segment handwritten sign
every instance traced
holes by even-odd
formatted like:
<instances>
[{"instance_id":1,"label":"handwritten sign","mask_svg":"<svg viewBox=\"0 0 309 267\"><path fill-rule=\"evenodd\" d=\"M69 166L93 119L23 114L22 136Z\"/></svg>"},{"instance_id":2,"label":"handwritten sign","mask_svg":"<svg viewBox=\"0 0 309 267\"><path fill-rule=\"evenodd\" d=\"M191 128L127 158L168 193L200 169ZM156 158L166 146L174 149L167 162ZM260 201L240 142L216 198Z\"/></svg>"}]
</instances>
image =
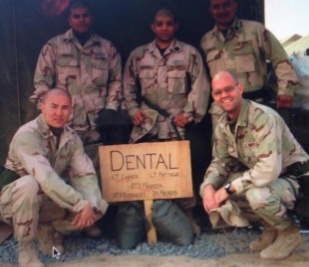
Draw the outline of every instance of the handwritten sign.
<instances>
[{"instance_id":1,"label":"handwritten sign","mask_svg":"<svg viewBox=\"0 0 309 267\"><path fill-rule=\"evenodd\" d=\"M137 144L106 146L100 146L99 150L102 190L104 199L110 202L157 199L168 199L188 197L193 196L191 172L190 150L188 141L174 141L170 142L146 143Z\"/></svg>"}]
</instances>

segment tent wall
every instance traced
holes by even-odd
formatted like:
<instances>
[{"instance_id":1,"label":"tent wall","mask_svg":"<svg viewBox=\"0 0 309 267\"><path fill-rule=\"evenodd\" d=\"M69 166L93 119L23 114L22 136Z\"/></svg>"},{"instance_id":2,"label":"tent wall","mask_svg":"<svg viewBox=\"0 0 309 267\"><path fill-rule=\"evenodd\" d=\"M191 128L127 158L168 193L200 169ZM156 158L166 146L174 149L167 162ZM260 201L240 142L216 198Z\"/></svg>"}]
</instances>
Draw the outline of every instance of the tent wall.
<instances>
[{"instance_id":1,"label":"tent wall","mask_svg":"<svg viewBox=\"0 0 309 267\"><path fill-rule=\"evenodd\" d=\"M39 52L44 43L50 38L63 32L68 28L67 19L64 13L52 16L48 14L51 9L47 9L44 13L42 7L44 3L58 1L34 0L1 0L0 7L0 112L0 164L4 164L11 138L20 125L34 118L38 113L34 105L28 100L33 90L33 74ZM199 48L199 41L202 35L213 27L213 22L208 13L209 0L89 0L94 12L95 22L94 29L101 36L112 41L120 53L124 63L131 50L140 45L148 42L154 39L149 27L156 10L163 7L171 8L176 14L179 20L180 26L177 36L180 40L190 43ZM263 21L263 0L251 1L239 0L239 15L243 18L252 19ZM58 2L64 3L70 0L62 0Z\"/></svg>"}]
</instances>

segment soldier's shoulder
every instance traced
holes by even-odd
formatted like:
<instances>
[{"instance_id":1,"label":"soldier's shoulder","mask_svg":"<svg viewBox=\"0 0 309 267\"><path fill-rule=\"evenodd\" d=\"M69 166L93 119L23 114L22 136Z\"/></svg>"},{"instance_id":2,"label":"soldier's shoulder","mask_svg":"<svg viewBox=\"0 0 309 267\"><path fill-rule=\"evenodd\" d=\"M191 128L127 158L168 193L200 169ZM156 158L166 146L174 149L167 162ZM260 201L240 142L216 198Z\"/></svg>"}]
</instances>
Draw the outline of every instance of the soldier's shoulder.
<instances>
[{"instance_id":1,"label":"soldier's shoulder","mask_svg":"<svg viewBox=\"0 0 309 267\"><path fill-rule=\"evenodd\" d=\"M192 45L181 41L178 41L178 43L181 49L187 51L192 54L199 54L198 50Z\"/></svg>"},{"instance_id":2,"label":"soldier's shoulder","mask_svg":"<svg viewBox=\"0 0 309 267\"><path fill-rule=\"evenodd\" d=\"M58 43L63 42L64 38L65 40L66 33L62 33L62 34L57 35L49 39L47 43L57 44Z\"/></svg>"},{"instance_id":3,"label":"soldier's shoulder","mask_svg":"<svg viewBox=\"0 0 309 267\"><path fill-rule=\"evenodd\" d=\"M204 36L203 34L201 40L202 41L206 39L210 39L208 38L212 37L215 32L215 27L213 27L213 28L205 33L204 32Z\"/></svg>"},{"instance_id":4,"label":"soldier's shoulder","mask_svg":"<svg viewBox=\"0 0 309 267\"><path fill-rule=\"evenodd\" d=\"M246 30L246 29L250 30L254 29L256 30L260 30L264 31L265 30L265 26L261 23L257 21L249 20L240 20L239 22L242 27Z\"/></svg>"},{"instance_id":5,"label":"soldier's shoulder","mask_svg":"<svg viewBox=\"0 0 309 267\"><path fill-rule=\"evenodd\" d=\"M13 141L21 143L30 144L34 142L38 141L39 135L40 137L39 131L39 127L37 123L37 120L33 120L23 125L18 129L13 138Z\"/></svg>"},{"instance_id":6,"label":"soldier's shoulder","mask_svg":"<svg viewBox=\"0 0 309 267\"><path fill-rule=\"evenodd\" d=\"M273 109L272 108L262 104L251 101L250 101L248 114L251 118L250 120L253 122L258 120L259 121L263 121L266 123L271 121L271 120L275 121L277 120L281 120L281 118L279 114Z\"/></svg>"},{"instance_id":7,"label":"soldier's shoulder","mask_svg":"<svg viewBox=\"0 0 309 267\"><path fill-rule=\"evenodd\" d=\"M144 55L148 48L149 44L145 44L140 46L139 46L132 50L130 54L130 57L140 57Z\"/></svg>"}]
</instances>

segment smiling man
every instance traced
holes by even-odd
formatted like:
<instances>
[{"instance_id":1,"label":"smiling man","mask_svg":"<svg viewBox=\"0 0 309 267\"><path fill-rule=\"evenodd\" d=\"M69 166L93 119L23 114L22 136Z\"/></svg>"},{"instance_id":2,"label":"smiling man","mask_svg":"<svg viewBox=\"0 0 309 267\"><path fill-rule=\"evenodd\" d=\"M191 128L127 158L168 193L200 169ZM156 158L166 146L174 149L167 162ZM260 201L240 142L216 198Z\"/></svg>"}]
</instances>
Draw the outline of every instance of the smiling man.
<instances>
[{"instance_id":1,"label":"smiling man","mask_svg":"<svg viewBox=\"0 0 309 267\"><path fill-rule=\"evenodd\" d=\"M92 226L96 220L102 217L106 210L108 205L102 198L94 168L92 162L85 153L81 141L76 132L66 125L72 109L72 100L70 94L62 89L50 89L43 97L40 106L42 114L32 121L24 125L16 132L10 145L9 152L5 166L5 171L0 174L1 183L0 206L0 220L13 225L15 238L18 242L19 250L19 266L24 267L40 267L44 266L38 259L33 240L38 239L39 249L45 254L52 255L54 246L61 254L63 250L61 234L66 234L72 231L84 229ZM4 184L3 180L14 175L15 179Z\"/></svg>"},{"instance_id":2,"label":"smiling man","mask_svg":"<svg viewBox=\"0 0 309 267\"><path fill-rule=\"evenodd\" d=\"M209 11L216 24L213 29L205 34L201 40L201 47L205 55L205 59L209 69L211 78L212 78L220 71L231 71L244 86L244 98L260 102L268 102L271 94L270 88L266 88L267 65L267 61L271 63L273 69L276 76L277 84L276 93L277 91L276 104L277 108L290 108L292 104L292 100L295 89L298 84L298 79L290 63L287 55L284 49L274 35L262 24L258 22L239 19L236 14L238 8L238 4L237 0L210 0ZM220 116L223 112L214 101L209 112L212 114L213 128L214 129Z\"/></svg>"},{"instance_id":3,"label":"smiling man","mask_svg":"<svg viewBox=\"0 0 309 267\"><path fill-rule=\"evenodd\" d=\"M309 157L295 139L281 117L272 109L249 100L244 100L242 96L244 89L243 85L229 72L219 72L212 78L212 95L216 104L226 112L220 119L214 134L213 149L213 159L205 174L204 181L200 188L200 192L205 210L208 214L214 228L231 225L237 227L247 226L252 222L258 222L262 224L264 229L261 238L250 243L250 251L259 252L261 258L270 259L282 259L287 257L301 244L301 234L287 214L287 209L293 209L299 186L296 178L309 173ZM297 173L298 166L302 166L302 171Z\"/></svg>"}]
</instances>

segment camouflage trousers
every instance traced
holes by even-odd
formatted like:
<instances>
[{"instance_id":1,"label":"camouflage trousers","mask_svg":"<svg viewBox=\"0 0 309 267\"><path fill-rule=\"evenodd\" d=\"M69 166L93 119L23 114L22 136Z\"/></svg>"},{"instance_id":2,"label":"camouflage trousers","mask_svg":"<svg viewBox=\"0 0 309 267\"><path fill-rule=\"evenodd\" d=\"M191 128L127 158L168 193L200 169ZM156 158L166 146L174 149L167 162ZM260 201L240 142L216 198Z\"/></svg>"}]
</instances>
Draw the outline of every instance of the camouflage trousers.
<instances>
[{"instance_id":1,"label":"camouflage trousers","mask_svg":"<svg viewBox=\"0 0 309 267\"><path fill-rule=\"evenodd\" d=\"M44 194L37 182L32 176L28 175L20 178L14 182L6 186L1 190L0 199L0 220L13 226L14 230L14 235L17 241L29 241L35 239L39 222L40 223L52 223L55 229L62 234L67 234L73 231L80 230L70 223L73 218L73 214L60 207ZM100 219L106 210L96 213L96 220Z\"/></svg>"},{"instance_id":2,"label":"camouflage trousers","mask_svg":"<svg viewBox=\"0 0 309 267\"><path fill-rule=\"evenodd\" d=\"M218 228L230 225L231 226L242 227L250 225L251 222L258 222L262 220L269 225L281 230L288 228L292 222L287 213L287 209L293 209L299 186L297 180L286 177L284 178L279 178L267 186L265 187L259 187L252 186L240 194L236 195L234 194L220 207L210 212L209 217L212 224L213 228ZM238 177L240 173L232 175L228 181L232 181Z\"/></svg>"}]
</instances>

